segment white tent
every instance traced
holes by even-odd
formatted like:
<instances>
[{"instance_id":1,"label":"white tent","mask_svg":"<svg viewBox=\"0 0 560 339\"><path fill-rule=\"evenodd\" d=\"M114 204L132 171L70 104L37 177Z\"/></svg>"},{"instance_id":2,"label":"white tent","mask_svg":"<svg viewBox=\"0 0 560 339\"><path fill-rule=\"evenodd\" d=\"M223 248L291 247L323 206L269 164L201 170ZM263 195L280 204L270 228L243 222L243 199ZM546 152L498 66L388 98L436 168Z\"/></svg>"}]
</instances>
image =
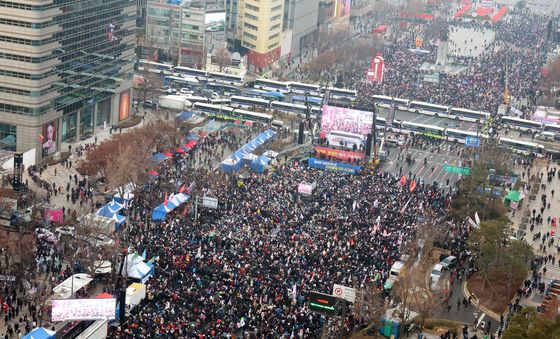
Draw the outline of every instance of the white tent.
<instances>
[{"instance_id":1,"label":"white tent","mask_svg":"<svg viewBox=\"0 0 560 339\"><path fill-rule=\"evenodd\" d=\"M279 154L280 153L271 150L267 150L269 151L266 151L263 155L267 157L272 159L277 157Z\"/></svg>"},{"instance_id":2,"label":"white tent","mask_svg":"<svg viewBox=\"0 0 560 339\"><path fill-rule=\"evenodd\" d=\"M172 203L176 206L178 206L187 201L188 199L188 195L182 193L178 193L173 195L172 196L170 199L171 203Z\"/></svg>"}]
</instances>

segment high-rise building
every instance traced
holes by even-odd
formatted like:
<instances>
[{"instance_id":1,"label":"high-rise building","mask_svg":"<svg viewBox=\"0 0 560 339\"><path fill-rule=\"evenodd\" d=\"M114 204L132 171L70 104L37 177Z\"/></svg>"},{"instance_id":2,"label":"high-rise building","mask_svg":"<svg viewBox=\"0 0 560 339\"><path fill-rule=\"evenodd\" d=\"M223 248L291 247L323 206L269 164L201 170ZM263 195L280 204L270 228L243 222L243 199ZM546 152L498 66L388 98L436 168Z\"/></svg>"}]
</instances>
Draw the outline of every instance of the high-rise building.
<instances>
[{"instance_id":1,"label":"high-rise building","mask_svg":"<svg viewBox=\"0 0 560 339\"><path fill-rule=\"evenodd\" d=\"M153 60L155 54L158 60L187 66L200 68L204 66L207 54L218 45L222 47L225 41L225 13L223 5L211 4L200 1L185 0L181 1L173 0L149 0L148 7L144 53L143 58L149 58Z\"/></svg>"},{"instance_id":2,"label":"high-rise building","mask_svg":"<svg viewBox=\"0 0 560 339\"><path fill-rule=\"evenodd\" d=\"M294 57L299 55L302 48L306 46L311 47L316 38L319 6L319 0L285 0L284 19L284 24L283 24L285 32L288 30L291 31L292 36L291 41L291 56Z\"/></svg>"},{"instance_id":3,"label":"high-rise building","mask_svg":"<svg viewBox=\"0 0 560 339\"><path fill-rule=\"evenodd\" d=\"M241 42L241 47L247 49L247 62L249 70L255 72L259 72L276 62L280 56L280 46L282 35L284 11L284 0L238 0L237 28L237 37Z\"/></svg>"},{"instance_id":4,"label":"high-rise building","mask_svg":"<svg viewBox=\"0 0 560 339\"><path fill-rule=\"evenodd\" d=\"M128 118L131 110L132 92L133 57L135 42L136 0L40 1L13 0L0 2L0 148L25 152L36 148L37 159L54 154L61 149L62 143L78 140L93 133L96 129Z\"/></svg>"}]
</instances>

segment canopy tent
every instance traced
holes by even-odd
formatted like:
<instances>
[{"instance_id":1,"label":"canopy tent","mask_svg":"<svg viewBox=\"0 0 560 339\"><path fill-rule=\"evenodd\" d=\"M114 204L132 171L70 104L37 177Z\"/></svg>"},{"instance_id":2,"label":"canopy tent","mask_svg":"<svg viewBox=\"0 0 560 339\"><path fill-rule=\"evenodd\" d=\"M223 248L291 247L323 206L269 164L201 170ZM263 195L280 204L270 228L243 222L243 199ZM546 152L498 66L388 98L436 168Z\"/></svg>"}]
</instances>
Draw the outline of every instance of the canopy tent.
<instances>
[{"instance_id":1,"label":"canopy tent","mask_svg":"<svg viewBox=\"0 0 560 339\"><path fill-rule=\"evenodd\" d=\"M269 158L276 158L279 154L280 153L270 150L269 150L264 153L263 152L263 156L265 156Z\"/></svg>"},{"instance_id":2,"label":"canopy tent","mask_svg":"<svg viewBox=\"0 0 560 339\"><path fill-rule=\"evenodd\" d=\"M120 224L124 222L126 218L123 216L114 212L110 209L109 204L107 204L97 211L98 216L113 220L116 224Z\"/></svg>"},{"instance_id":3,"label":"canopy tent","mask_svg":"<svg viewBox=\"0 0 560 339\"><path fill-rule=\"evenodd\" d=\"M468 2L460 9L454 14L454 17L457 18L462 17L464 14L472 9L472 3L470 2Z\"/></svg>"},{"instance_id":4,"label":"canopy tent","mask_svg":"<svg viewBox=\"0 0 560 339\"><path fill-rule=\"evenodd\" d=\"M244 162L249 164L254 160L258 158L258 156L252 153L249 153L243 156L243 160Z\"/></svg>"},{"instance_id":5,"label":"canopy tent","mask_svg":"<svg viewBox=\"0 0 560 339\"><path fill-rule=\"evenodd\" d=\"M111 217L109 218L98 215L95 213L91 213L78 218L79 223L83 226L87 226L89 227L93 226L101 229L108 232L113 232L117 226Z\"/></svg>"},{"instance_id":6,"label":"canopy tent","mask_svg":"<svg viewBox=\"0 0 560 339\"><path fill-rule=\"evenodd\" d=\"M162 153L154 153L150 158L150 159L152 162L159 163L167 159L169 157Z\"/></svg>"},{"instance_id":7,"label":"canopy tent","mask_svg":"<svg viewBox=\"0 0 560 339\"><path fill-rule=\"evenodd\" d=\"M116 200L112 200L112 201L105 205L108 209L114 213L116 213L124 208L124 205L120 203L115 201Z\"/></svg>"},{"instance_id":8,"label":"canopy tent","mask_svg":"<svg viewBox=\"0 0 560 339\"><path fill-rule=\"evenodd\" d=\"M94 261L93 265L95 269L95 274L106 274L111 272L112 270L112 265L110 261L104 260L96 260L98 261Z\"/></svg>"},{"instance_id":9,"label":"canopy tent","mask_svg":"<svg viewBox=\"0 0 560 339\"><path fill-rule=\"evenodd\" d=\"M68 278L58 285L53 288L53 297L56 299L67 299L69 298L82 288L88 285L93 279L89 274L82 273L78 273Z\"/></svg>"},{"instance_id":10,"label":"canopy tent","mask_svg":"<svg viewBox=\"0 0 560 339\"><path fill-rule=\"evenodd\" d=\"M176 119L180 121L186 121L190 119L193 115L194 113L192 112L185 111L181 112L176 115Z\"/></svg>"},{"instance_id":11,"label":"canopy tent","mask_svg":"<svg viewBox=\"0 0 560 339\"><path fill-rule=\"evenodd\" d=\"M178 206L173 203L174 202L168 201L167 205L164 203L161 204L153 210L152 215L152 220L157 221L161 221L165 220L166 215Z\"/></svg>"},{"instance_id":12,"label":"canopy tent","mask_svg":"<svg viewBox=\"0 0 560 339\"><path fill-rule=\"evenodd\" d=\"M522 192L515 190L513 190L508 192L508 194L504 197L503 201L506 206L517 210L518 204L525 196Z\"/></svg>"},{"instance_id":13,"label":"canopy tent","mask_svg":"<svg viewBox=\"0 0 560 339\"><path fill-rule=\"evenodd\" d=\"M143 283L149 276L153 275L153 265L148 263L144 262L145 258L135 252L134 254L128 254L126 260L125 264L127 277L141 280ZM121 273L121 275L124 271L124 266Z\"/></svg>"},{"instance_id":14,"label":"canopy tent","mask_svg":"<svg viewBox=\"0 0 560 339\"><path fill-rule=\"evenodd\" d=\"M380 25L371 31L373 32L371 33L380 34L385 33L387 30L387 25Z\"/></svg>"},{"instance_id":15,"label":"canopy tent","mask_svg":"<svg viewBox=\"0 0 560 339\"><path fill-rule=\"evenodd\" d=\"M106 292L103 292L95 296L96 299L109 299L114 298L114 296Z\"/></svg>"},{"instance_id":16,"label":"canopy tent","mask_svg":"<svg viewBox=\"0 0 560 339\"><path fill-rule=\"evenodd\" d=\"M250 167L253 171L259 173L263 173L268 166L270 162L270 158L269 158L265 156L261 156L251 162Z\"/></svg>"},{"instance_id":17,"label":"canopy tent","mask_svg":"<svg viewBox=\"0 0 560 339\"><path fill-rule=\"evenodd\" d=\"M168 202L170 202L176 206L179 206L185 202L188 201L189 197L188 195L182 193L178 193L173 195L172 195Z\"/></svg>"},{"instance_id":18,"label":"canopy tent","mask_svg":"<svg viewBox=\"0 0 560 339\"><path fill-rule=\"evenodd\" d=\"M242 166L242 159L226 158L221 164L221 169L226 172L234 172L240 170Z\"/></svg>"},{"instance_id":19,"label":"canopy tent","mask_svg":"<svg viewBox=\"0 0 560 339\"><path fill-rule=\"evenodd\" d=\"M227 172L231 172L239 170L242 166L242 162L245 156L250 153L270 139L276 135L275 131L269 129L259 135L241 148L235 152L229 157L222 162L221 166L222 170Z\"/></svg>"},{"instance_id":20,"label":"canopy tent","mask_svg":"<svg viewBox=\"0 0 560 339\"><path fill-rule=\"evenodd\" d=\"M487 7L480 7L476 9L476 14L481 17L485 17L490 15L494 10L493 8Z\"/></svg>"},{"instance_id":21,"label":"canopy tent","mask_svg":"<svg viewBox=\"0 0 560 339\"><path fill-rule=\"evenodd\" d=\"M502 6L499 11L491 18L492 22L495 23L499 21L505 14L508 10L508 7L506 6Z\"/></svg>"},{"instance_id":22,"label":"canopy tent","mask_svg":"<svg viewBox=\"0 0 560 339\"><path fill-rule=\"evenodd\" d=\"M49 330L42 327L39 327L34 329L30 332L21 338L26 339L54 339L56 336L56 332L54 331Z\"/></svg>"}]
</instances>

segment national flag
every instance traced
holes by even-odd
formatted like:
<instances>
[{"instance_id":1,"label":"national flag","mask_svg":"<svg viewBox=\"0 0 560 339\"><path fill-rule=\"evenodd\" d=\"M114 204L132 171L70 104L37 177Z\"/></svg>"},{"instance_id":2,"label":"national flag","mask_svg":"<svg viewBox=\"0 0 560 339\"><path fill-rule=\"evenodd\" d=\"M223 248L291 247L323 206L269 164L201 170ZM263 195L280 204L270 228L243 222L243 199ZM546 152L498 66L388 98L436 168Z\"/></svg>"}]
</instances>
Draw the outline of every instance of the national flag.
<instances>
[{"instance_id":1,"label":"national flag","mask_svg":"<svg viewBox=\"0 0 560 339\"><path fill-rule=\"evenodd\" d=\"M168 197L168 193L166 191L164 202L164 206L167 206L169 201Z\"/></svg>"},{"instance_id":2,"label":"national flag","mask_svg":"<svg viewBox=\"0 0 560 339\"><path fill-rule=\"evenodd\" d=\"M477 212L475 212L475 220L478 226L480 226L480 222L481 222Z\"/></svg>"},{"instance_id":3,"label":"national flag","mask_svg":"<svg viewBox=\"0 0 560 339\"><path fill-rule=\"evenodd\" d=\"M479 228L479 224L478 226L475 221L470 217L468 217L467 220L470 225L475 228Z\"/></svg>"},{"instance_id":4,"label":"national flag","mask_svg":"<svg viewBox=\"0 0 560 339\"><path fill-rule=\"evenodd\" d=\"M185 185L182 185L180 189L179 188L179 193L183 193L185 189Z\"/></svg>"},{"instance_id":5,"label":"national flag","mask_svg":"<svg viewBox=\"0 0 560 339\"><path fill-rule=\"evenodd\" d=\"M147 257L147 248L145 248L142 253L142 257L145 258Z\"/></svg>"},{"instance_id":6,"label":"national flag","mask_svg":"<svg viewBox=\"0 0 560 339\"><path fill-rule=\"evenodd\" d=\"M399 182L399 183L401 186L405 186L406 184L406 180L407 182L406 176L402 176Z\"/></svg>"},{"instance_id":7,"label":"national flag","mask_svg":"<svg viewBox=\"0 0 560 339\"><path fill-rule=\"evenodd\" d=\"M199 247L196 255L195 258L201 258L202 254L202 246L200 245Z\"/></svg>"},{"instance_id":8,"label":"national flag","mask_svg":"<svg viewBox=\"0 0 560 339\"><path fill-rule=\"evenodd\" d=\"M410 184L410 192L413 192L415 189L417 185L415 180L412 180Z\"/></svg>"}]
</instances>

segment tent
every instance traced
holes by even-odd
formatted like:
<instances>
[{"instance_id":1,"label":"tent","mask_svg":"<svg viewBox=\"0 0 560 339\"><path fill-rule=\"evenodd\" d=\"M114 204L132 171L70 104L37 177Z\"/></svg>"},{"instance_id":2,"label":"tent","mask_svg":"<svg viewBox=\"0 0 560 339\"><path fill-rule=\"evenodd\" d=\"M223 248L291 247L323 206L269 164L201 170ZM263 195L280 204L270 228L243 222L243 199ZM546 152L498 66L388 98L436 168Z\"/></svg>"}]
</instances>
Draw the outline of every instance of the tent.
<instances>
[{"instance_id":1,"label":"tent","mask_svg":"<svg viewBox=\"0 0 560 339\"><path fill-rule=\"evenodd\" d=\"M271 159L265 156L261 156L251 162L250 167L253 171L259 173L263 173L268 166L270 160Z\"/></svg>"},{"instance_id":2,"label":"tent","mask_svg":"<svg viewBox=\"0 0 560 339\"><path fill-rule=\"evenodd\" d=\"M263 155L269 158L276 158L279 154L280 153L271 150L267 150L269 151L266 151Z\"/></svg>"},{"instance_id":3,"label":"tent","mask_svg":"<svg viewBox=\"0 0 560 339\"><path fill-rule=\"evenodd\" d=\"M258 158L258 156L252 153L248 153L243 156L243 161L248 164L249 164L253 161Z\"/></svg>"},{"instance_id":4,"label":"tent","mask_svg":"<svg viewBox=\"0 0 560 339\"><path fill-rule=\"evenodd\" d=\"M54 331L49 330L42 327L39 327L34 329L30 332L21 338L26 339L54 339L56 336L56 332Z\"/></svg>"},{"instance_id":5,"label":"tent","mask_svg":"<svg viewBox=\"0 0 560 339\"><path fill-rule=\"evenodd\" d=\"M106 292L103 292L95 296L96 299L109 299L114 298L114 296Z\"/></svg>"},{"instance_id":6,"label":"tent","mask_svg":"<svg viewBox=\"0 0 560 339\"><path fill-rule=\"evenodd\" d=\"M245 145L235 152L229 157L222 162L221 166L222 170L228 172L232 172L241 169L243 163L242 162L245 156L250 153L270 139L276 135L275 131L269 129L262 133ZM269 159L265 164L268 164Z\"/></svg>"},{"instance_id":7,"label":"tent","mask_svg":"<svg viewBox=\"0 0 560 339\"><path fill-rule=\"evenodd\" d=\"M178 193L173 195L172 195L168 202L170 202L176 206L178 206L187 201L188 201L189 197L188 195L182 193Z\"/></svg>"},{"instance_id":8,"label":"tent","mask_svg":"<svg viewBox=\"0 0 560 339\"><path fill-rule=\"evenodd\" d=\"M106 207L107 205L108 209L114 213L115 213L123 209L124 207L124 205L114 200L105 205Z\"/></svg>"},{"instance_id":9,"label":"tent","mask_svg":"<svg viewBox=\"0 0 560 339\"><path fill-rule=\"evenodd\" d=\"M225 159L221 164L221 169L226 172L232 172L240 170L242 166L242 159L240 158L236 159L232 157Z\"/></svg>"},{"instance_id":10,"label":"tent","mask_svg":"<svg viewBox=\"0 0 560 339\"><path fill-rule=\"evenodd\" d=\"M192 112L184 111L180 113L179 112L176 116L176 119L180 121L186 121L190 119L193 115L194 113Z\"/></svg>"},{"instance_id":11,"label":"tent","mask_svg":"<svg viewBox=\"0 0 560 339\"><path fill-rule=\"evenodd\" d=\"M152 213L152 220L157 221L161 221L165 220L166 215L178 206L173 203L173 202L169 201L168 202L167 206L163 203L154 209Z\"/></svg>"},{"instance_id":12,"label":"tent","mask_svg":"<svg viewBox=\"0 0 560 339\"><path fill-rule=\"evenodd\" d=\"M506 197L504 197L504 204L509 207L514 207L516 208L518 203L523 199L523 196L521 192L514 190L510 191L509 191Z\"/></svg>"},{"instance_id":13,"label":"tent","mask_svg":"<svg viewBox=\"0 0 560 339\"><path fill-rule=\"evenodd\" d=\"M97 211L97 215L101 217L107 218L113 220L115 223L120 224L124 222L125 221L125 217L117 213L110 209L109 204L107 204Z\"/></svg>"},{"instance_id":14,"label":"tent","mask_svg":"<svg viewBox=\"0 0 560 339\"><path fill-rule=\"evenodd\" d=\"M162 153L154 153L150 158L150 160L156 163L159 163L167 159L169 157Z\"/></svg>"},{"instance_id":15,"label":"tent","mask_svg":"<svg viewBox=\"0 0 560 339\"><path fill-rule=\"evenodd\" d=\"M125 262L127 276L134 279L138 279L144 282L150 276L154 273L153 269L153 265L148 263L144 262L145 258L135 252L134 254L128 254L126 260L126 264ZM123 269L124 272L124 266Z\"/></svg>"}]
</instances>

